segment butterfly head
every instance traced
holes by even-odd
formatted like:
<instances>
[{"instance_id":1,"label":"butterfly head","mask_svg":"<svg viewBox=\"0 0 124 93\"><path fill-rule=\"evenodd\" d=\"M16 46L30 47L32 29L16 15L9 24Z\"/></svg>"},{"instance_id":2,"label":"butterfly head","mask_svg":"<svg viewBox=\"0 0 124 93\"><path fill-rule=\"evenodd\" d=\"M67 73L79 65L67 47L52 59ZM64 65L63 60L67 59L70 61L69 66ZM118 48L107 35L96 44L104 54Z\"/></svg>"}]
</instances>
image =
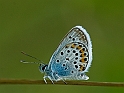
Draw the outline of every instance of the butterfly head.
<instances>
[{"instance_id":1,"label":"butterfly head","mask_svg":"<svg viewBox=\"0 0 124 93\"><path fill-rule=\"evenodd\" d=\"M48 66L49 65L41 64L40 63L39 68L40 72L42 73L46 72L46 70Z\"/></svg>"}]
</instances>

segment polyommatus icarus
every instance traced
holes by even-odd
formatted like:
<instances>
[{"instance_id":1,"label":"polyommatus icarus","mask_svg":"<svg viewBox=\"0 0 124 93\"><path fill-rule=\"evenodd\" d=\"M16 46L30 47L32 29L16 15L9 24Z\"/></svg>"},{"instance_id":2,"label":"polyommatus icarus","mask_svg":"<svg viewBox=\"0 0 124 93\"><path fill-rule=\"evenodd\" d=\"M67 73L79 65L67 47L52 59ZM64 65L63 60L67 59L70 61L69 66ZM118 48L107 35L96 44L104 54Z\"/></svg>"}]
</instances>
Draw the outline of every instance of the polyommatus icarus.
<instances>
[{"instance_id":1,"label":"polyommatus icarus","mask_svg":"<svg viewBox=\"0 0 124 93\"><path fill-rule=\"evenodd\" d=\"M53 54L48 65L41 63L40 64L39 68L40 72L45 73L44 79L45 83L47 83L46 78L49 78L52 82L62 80L65 82L66 79L71 80L87 80L90 78L84 74L86 73L84 72L88 72L88 70L91 64L92 60L92 46L89 34L87 32L82 26L76 26L72 28L62 40L55 52ZM31 55L26 54L29 56ZM25 63L27 62L22 61Z\"/></svg>"}]
</instances>

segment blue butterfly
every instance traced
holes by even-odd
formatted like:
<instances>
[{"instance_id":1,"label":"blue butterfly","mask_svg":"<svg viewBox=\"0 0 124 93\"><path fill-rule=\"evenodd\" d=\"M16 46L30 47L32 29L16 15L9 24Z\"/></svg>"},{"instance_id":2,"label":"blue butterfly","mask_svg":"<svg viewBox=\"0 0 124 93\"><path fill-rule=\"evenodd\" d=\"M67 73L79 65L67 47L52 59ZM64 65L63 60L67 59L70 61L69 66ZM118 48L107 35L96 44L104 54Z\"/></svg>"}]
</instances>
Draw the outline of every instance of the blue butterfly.
<instances>
[{"instance_id":1,"label":"blue butterfly","mask_svg":"<svg viewBox=\"0 0 124 93\"><path fill-rule=\"evenodd\" d=\"M40 64L39 68L40 72L45 73L44 77L43 78L45 82L46 83L47 83L46 78L50 79L52 82L62 80L66 84L65 80L87 80L90 78L84 73L88 72L89 67L91 66L92 58L92 45L90 37L86 30L80 26L75 26L70 30L62 40L59 45L55 52L53 54L49 62L49 64L40 63ZM30 56L29 54L28 56Z\"/></svg>"}]
</instances>

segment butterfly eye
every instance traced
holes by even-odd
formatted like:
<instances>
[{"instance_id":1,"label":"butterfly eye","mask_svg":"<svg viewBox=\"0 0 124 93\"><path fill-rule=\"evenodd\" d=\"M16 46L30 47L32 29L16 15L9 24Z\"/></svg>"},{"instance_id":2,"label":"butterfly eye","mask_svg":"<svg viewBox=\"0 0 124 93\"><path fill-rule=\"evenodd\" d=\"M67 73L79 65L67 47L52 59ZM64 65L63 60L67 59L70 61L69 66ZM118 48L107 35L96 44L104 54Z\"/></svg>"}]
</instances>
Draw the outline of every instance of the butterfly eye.
<instances>
[{"instance_id":1,"label":"butterfly eye","mask_svg":"<svg viewBox=\"0 0 124 93\"><path fill-rule=\"evenodd\" d=\"M44 72L45 71L48 66L49 65L40 65L41 70L39 71Z\"/></svg>"}]
</instances>

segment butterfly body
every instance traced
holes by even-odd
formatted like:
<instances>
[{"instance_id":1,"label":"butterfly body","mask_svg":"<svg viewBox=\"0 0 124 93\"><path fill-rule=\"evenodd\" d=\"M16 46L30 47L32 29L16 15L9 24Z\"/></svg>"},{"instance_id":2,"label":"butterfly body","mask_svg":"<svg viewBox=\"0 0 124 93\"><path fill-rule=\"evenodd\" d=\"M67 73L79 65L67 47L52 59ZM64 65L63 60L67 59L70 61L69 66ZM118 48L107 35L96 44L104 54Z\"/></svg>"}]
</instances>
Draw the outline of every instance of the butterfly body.
<instances>
[{"instance_id":1,"label":"butterfly body","mask_svg":"<svg viewBox=\"0 0 124 93\"><path fill-rule=\"evenodd\" d=\"M63 80L63 81L67 79L72 80L88 80L89 78L89 77L85 75L86 71L87 73L92 61L92 46L89 34L87 33L85 29L80 26L76 26L72 28L62 40L59 45L55 52L53 54L48 65L41 64L39 67L39 69L40 71L45 73L44 80L47 84L46 79L47 78L49 78L52 82L55 81Z\"/></svg>"}]
</instances>

